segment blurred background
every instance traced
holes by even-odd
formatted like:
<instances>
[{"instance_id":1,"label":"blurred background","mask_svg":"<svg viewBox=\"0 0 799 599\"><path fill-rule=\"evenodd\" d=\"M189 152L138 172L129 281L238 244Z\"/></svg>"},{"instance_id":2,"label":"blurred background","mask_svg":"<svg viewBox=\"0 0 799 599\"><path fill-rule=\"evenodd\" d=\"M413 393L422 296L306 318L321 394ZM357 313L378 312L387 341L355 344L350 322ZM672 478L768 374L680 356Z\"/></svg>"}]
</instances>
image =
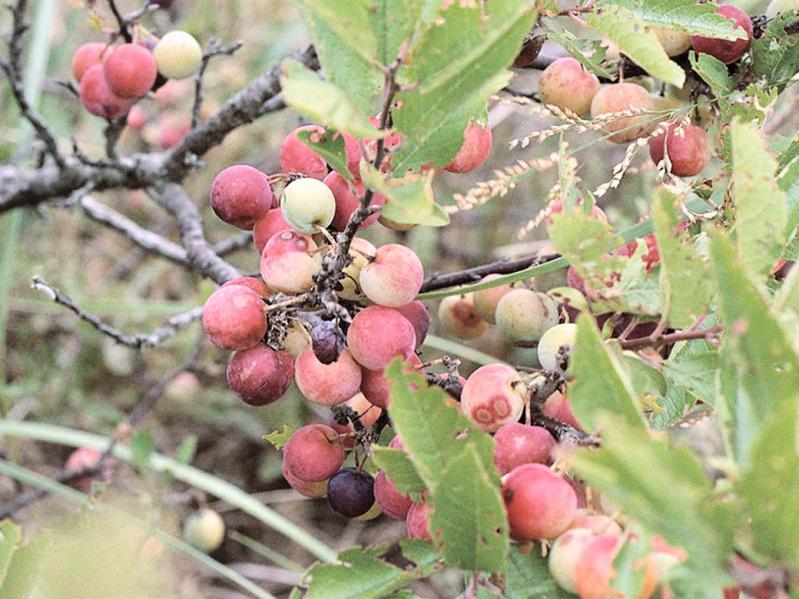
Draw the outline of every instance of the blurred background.
<instances>
[{"instance_id":1,"label":"blurred background","mask_svg":"<svg viewBox=\"0 0 799 599\"><path fill-rule=\"evenodd\" d=\"M354 544L393 543L404 535L404 524L381 517L368 523L336 516L322 500L307 500L290 489L281 476L281 454L262 438L287 423L294 426L331 419L328 410L312 408L294 388L280 402L264 408L248 407L227 390L223 373L229 354L209 346L198 323L162 345L139 352L114 343L30 287L32 277L39 274L87 310L126 332L147 332L169 317L201 305L214 286L175 265L141 251L124 237L85 218L80 208L51 204L38 210L0 217L0 409L4 418L56 424L110 436L136 402L202 347L200 358L168 385L155 406L133 434L169 457L183 451L195 466L250 493L338 551ZM401 241L416 250L430 275L547 250L543 224L520 238L517 232L540 212L557 177L557 167L547 161L558 148L558 137L509 151L508 142L554 125L554 120L536 109L504 101L488 107L495 140L491 157L481 169L466 175L439 174L435 189L439 203L454 206L453 194L464 194L478 182L497 178L496 170L538 158L542 161L512 180L512 189L480 206L452 214L452 224L444 229L418 227L403 234L375 225L363 234L375 244ZM240 38L245 44L234 56L216 57L206 75L204 118L210 115L233 93L288 54L309 43L296 3L290 1L175 0L170 8L149 16L144 25L156 35L178 28L192 33L203 45L214 35L226 44ZM187 512L206 504L222 514L229 534L212 556L284 597L314 556L239 510L156 472L120 465L107 498L176 533ZM103 1L91 13L74 0L54 3L41 111L68 150L72 136L91 158L103 155L103 121L88 115L61 82L69 79L71 55L80 44L104 39L97 23L113 23ZM52 588L75 588L77 563L98 582L114 574L113 564L131 554L124 543L134 542L141 549L148 535L127 531L124 523L96 518L78 534L57 535L63 523L86 517L64 500L50 496L13 514L31 539L44 529L54 534L52 555L64 577ZM279 172L277 149L285 134L302 122L296 114L284 109L232 133L187 180L187 190L203 213L208 239L215 243L238 233L213 216L206 197L214 174L230 164L247 163L269 173ZM152 98L140 102L134 118L121 136L120 153L166 149L178 143L189 125L194 83L171 81ZM134 573L154 584L160 596L240 596L229 584L197 561L162 547L155 549L159 560ZM598 200L618 231L648 214L648 198L657 174L645 150L635 157L621 185ZM578 161L578 174L589 191L612 179L613 166L623 161L625 148L600 141L598 134L568 132L564 137ZM531 366L535 351L513 350L491 329L477 340L452 345L435 337L423 351L424 360L446 353L462 359L464 375L489 356ZM0 437L1 456L49 477L60 473L71 449L53 444ZM141 191L114 190L96 196L142 226L177 241L175 224ZM0 87L0 163L23 159L25 132L6 84ZM460 590L457 576L444 572L414 587L424 597L454 596ZM251 244L228 257L243 272L257 272L258 257ZM520 70L509 87L521 93L535 92L538 71ZM9 502L24 489L19 483L0 474L0 503ZM62 595L74 597L150 596L136 584L131 592ZM541 290L565 284L565 271L536 282ZM761 14L766 2L737 3L753 14ZM795 113L779 126L786 132L797 130ZM795 90L779 101L777 109L793 106ZM120 1L123 11L133 11L141 3ZM542 52L557 55L560 50L547 44ZM3 13L0 24L6 33L10 20Z\"/></svg>"}]
</instances>

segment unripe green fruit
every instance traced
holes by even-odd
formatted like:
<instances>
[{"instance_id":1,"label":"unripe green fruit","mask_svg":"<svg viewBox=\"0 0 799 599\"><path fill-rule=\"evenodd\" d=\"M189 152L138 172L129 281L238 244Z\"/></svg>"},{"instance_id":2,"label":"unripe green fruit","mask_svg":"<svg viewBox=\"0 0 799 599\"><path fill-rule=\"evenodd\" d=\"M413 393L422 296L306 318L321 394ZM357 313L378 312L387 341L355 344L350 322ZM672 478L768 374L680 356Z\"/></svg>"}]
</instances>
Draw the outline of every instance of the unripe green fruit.
<instances>
[{"instance_id":1,"label":"unripe green fruit","mask_svg":"<svg viewBox=\"0 0 799 599\"><path fill-rule=\"evenodd\" d=\"M656 29L654 31L663 49L668 56L673 57L678 56L686 52L691 46L691 40L690 36L684 33L667 29Z\"/></svg>"},{"instance_id":2,"label":"unripe green fruit","mask_svg":"<svg viewBox=\"0 0 799 599\"><path fill-rule=\"evenodd\" d=\"M208 508L202 508L189 516L184 523L183 534L184 539L192 546L206 553L210 553L217 549L223 542L225 533L225 527L224 522L217 512Z\"/></svg>"},{"instance_id":3,"label":"unripe green fruit","mask_svg":"<svg viewBox=\"0 0 799 599\"><path fill-rule=\"evenodd\" d=\"M166 34L156 45L153 51L159 73L169 79L184 79L193 76L199 69L202 63L203 49L194 37L184 31L173 31Z\"/></svg>"},{"instance_id":4,"label":"unripe green fruit","mask_svg":"<svg viewBox=\"0 0 799 599\"><path fill-rule=\"evenodd\" d=\"M766 9L765 14L770 19L775 18L780 13L792 12L799 11L799 0L771 0Z\"/></svg>"},{"instance_id":5,"label":"unripe green fruit","mask_svg":"<svg viewBox=\"0 0 799 599\"><path fill-rule=\"evenodd\" d=\"M558 305L551 297L526 289L514 289L507 294L499 301L495 315L496 323L501 334L512 342L534 342L539 340L545 331L558 323Z\"/></svg>"},{"instance_id":6,"label":"unripe green fruit","mask_svg":"<svg viewBox=\"0 0 799 599\"><path fill-rule=\"evenodd\" d=\"M543 369L548 370L556 370L559 366L558 354L561 347L565 347L567 355L570 354L575 344L577 332L577 325L573 323L565 323L563 324L558 324L549 329L542 335L537 348L539 361Z\"/></svg>"},{"instance_id":7,"label":"unripe green fruit","mask_svg":"<svg viewBox=\"0 0 799 599\"><path fill-rule=\"evenodd\" d=\"M558 302L562 307L571 307L580 312L588 312L589 308L588 303L584 295L578 290L571 287L567 287L563 286L550 289L547 294Z\"/></svg>"},{"instance_id":8,"label":"unripe green fruit","mask_svg":"<svg viewBox=\"0 0 799 599\"><path fill-rule=\"evenodd\" d=\"M317 227L325 228L330 225L335 214L336 203L333 193L323 182L313 178L301 178L292 182L285 188L281 201L281 209L286 220L292 227L305 234L312 234L317 232Z\"/></svg>"}]
</instances>

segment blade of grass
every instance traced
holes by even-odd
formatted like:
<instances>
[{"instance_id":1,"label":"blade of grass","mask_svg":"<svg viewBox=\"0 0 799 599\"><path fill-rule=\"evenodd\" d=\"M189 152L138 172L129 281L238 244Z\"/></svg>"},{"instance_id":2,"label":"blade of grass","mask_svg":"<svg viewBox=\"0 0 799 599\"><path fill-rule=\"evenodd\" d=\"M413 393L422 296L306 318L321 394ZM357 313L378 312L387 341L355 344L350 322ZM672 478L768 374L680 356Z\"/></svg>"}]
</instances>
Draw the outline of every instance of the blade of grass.
<instances>
[{"instance_id":1,"label":"blade of grass","mask_svg":"<svg viewBox=\"0 0 799 599\"><path fill-rule=\"evenodd\" d=\"M260 542L232 529L229 534L230 538L259 555L279 566L288 570L299 572L304 572L306 568Z\"/></svg>"},{"instance_id":2,"label":"blade of grass","mask_svg":"<svg viewBox=\"0 0 799 599\"><path fill-rule=\"evenodd\" d=\"M237 572L177 538L158 529L152 529L152 535L160 541L178 551L185 554L241 587L260 599L275 599L273 595L260 588L251 581ZM88 496L65 485L10 462L0 459L0 474L13 478L27 485L44 490L51 494L61 496L71 501L81 504L88 501ZM102 506L107 509L112 509L116 513L121 513L127 518L141 525L146 524L122 510Z\"/></svg>"},{"instance_id":3,"label":"blade of grass","mask_svg":"<svg viewBox=\"0 0 799 599\"><path fill-rule=\"evenodd\" d=\"M157 453L153 453L149 459L149 466L153 471L170 473L174 478L194 487L202 490L234 506L303 547L320 560L331 562L336 560L336 552L321 541L274 510L264 505L255 498L228 482L194 467L183 464ZM75 447L87 447L100 451L105 451L111 442L109 438L68 428L40 423L14 421L6 419L0 421L0 436L17 437ZM113 451L113 457L128 462L132 462L132 455L129 448L120 444L116 444Z\"/></svg>"},{"instance_id":4,"label":"blade of grass","mask_svg":"<svg viewBox=\"0 0 799 599\"><path fill-rule=\"evenodd\" d=\"M503 362L490 355L457 342L433 335L427 335L423 346L428 348L443 352L449 355L459 357L479 365L483 365Z\"/></svg>"}]
</instances>

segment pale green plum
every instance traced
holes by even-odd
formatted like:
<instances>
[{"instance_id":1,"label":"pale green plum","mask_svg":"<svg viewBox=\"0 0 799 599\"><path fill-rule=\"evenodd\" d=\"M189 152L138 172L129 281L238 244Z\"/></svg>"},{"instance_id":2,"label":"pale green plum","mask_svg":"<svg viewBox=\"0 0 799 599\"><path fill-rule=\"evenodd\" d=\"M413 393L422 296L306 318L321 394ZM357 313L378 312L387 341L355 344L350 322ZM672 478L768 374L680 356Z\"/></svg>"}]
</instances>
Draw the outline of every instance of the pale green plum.
<instances>
[{"instance_id":1,"label":"pale green plum","mask_svg":"<svg viewBox=\"0 0 799 599\"><path fill-rule=\"evenodd\" d=\"M514 289L501 298L497 306L495 317L498 328L501 334L510 341L514 343L525 342L536 342L541 338L545 331L557 324L559 319L557 302L544 294L525 289Z\"/></svg>"},{"instance_id":2,"label":"pale green plum","mask_svg":"<svg viewBox=\"0 0 799 599\"><path fill-rule=\"evenodd\" d=\"M188 33L183 31L172 31L164 35L156 45L153 52L159 73L169 79L185 79L194 75L199 69L202 62L203 52L202 48L196 39Z\"/></svg>"},{"instance_id":3,"label":"pale green plum","mask_svg":"<svg viewBox=\"0 0 799 599\"><path fill-rule=\"evenodd\" d=\"M281 202L281 209L286 220L292 227L305 234L312 234L317 232L318 227L326 228L332 222L336 207L334 195L328 186L317 179L308 177L295 180L288 184L284 190Z\"/></svg>"},{"instance_id":4,"label":"pale green plum","mask_svg":"<svg viewBox=\"0 0 799 599\"><path fill-rule=\"evenodd\" d=\"M546 331L541 337L538 344L538 358L542 368L546 370L554 370L559 368L558 359L558 354L561 347L565 347L567 357L572 351L576 340L577 332L577 325L573 323L565 323L561 324L557 324Z\"/></svg>"},{"instance_id":5,"label":"pale green plum","mask_svg":"<svg viewBox=\"0 0 799 599\"><path fill-rule=\"evenodd\" d=\"M194 547L206 553L214 552L223 542L225 533L225 527L224 522L217 512L208 508L202 508L189 516L184 523L183 534L185 540Z\"/></svg>"}]
</instances>

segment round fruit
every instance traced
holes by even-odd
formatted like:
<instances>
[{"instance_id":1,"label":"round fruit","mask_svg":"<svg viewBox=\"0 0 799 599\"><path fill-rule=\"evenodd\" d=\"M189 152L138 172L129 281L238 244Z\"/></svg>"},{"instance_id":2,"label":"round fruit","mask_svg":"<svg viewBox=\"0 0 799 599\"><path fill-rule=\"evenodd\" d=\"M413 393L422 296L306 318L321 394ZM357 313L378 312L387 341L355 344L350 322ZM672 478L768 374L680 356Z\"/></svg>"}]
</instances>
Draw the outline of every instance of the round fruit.
<instances>
[{"instance_id":1,"label":"round fruit","mask_svg":"<svg viewBox=\"0 0 799 599\"><path fill-rule=\"evenodd\" d=\"M227 287L237 285L247 287L255 292L262 298L266 298L270 296L271 292L267 285L259 278L242 276L243 277L237 277L226 282L221 287Z\"/></svg>"},{"instance_id":2,"label":"round fruit","mask_svg":"<svg viewBox=\"0 0 799 599\"><path fill-rule=\"evenodd\" d=\"M650 156L655 164L659 164L667 154L670 165L670 172L677 176L693 176L702 172L709 163L711 158L706 130L694 125L682 126L678 123L673 123L667 126L667 130L649 141Z\"/></svg>"},{"instance_id":3,"label":"round fruit","mask_svg":"<svg viewBox=\"0 0 799 599\"><path fill-rule=\"evenodd\" d=\"M557 324L550 328L544 333L539 341L537 349L539 362L541 366L544 370L553 370L560 369L559 356L562 348L564 348L563 356L567 358L571 353L575 344L577 333L577 325L573 323L564 323L562 324Z\"/></svg>"},{"instance_id":4,"label":"round fruit","mask_svg":"<svg viewBox=\"0 0 799 599\"><path fill-rule=\"evenodd\" d=\"M481 318L475 307L473 292L458 296L448 296L441 301L438 312L439 321L444 332L449 335L465 340L474 339L482 335L488 328L488 323Z\"/></svg>"},{"instance_id":5,"label":"round fruit","mask_svg":"<svg viewBox=\"0 0 799 599\"><path fill-rule=\"evenodd\" d=\"M261 276L270 288L284 293L293 294L308 290L314 285L313 276L320 270L322 262L322 256L317 250L317 246L310 237L292 230L285 230L269 239L261 255L260 266Z\"/></svg>"},{"instance_id":6,"label":"round fruit","mask_svg":"<svg viewBox=\"0 0 799 599\"><path fill-rule=\"evenodd\" d=\"M380 306L370 306L359 312L352 321L347 334L347 345L354 359L365 368L378 371L383 370L393 358L398 357L409 359L414 355L415 341L415 333L412 325L402 314L393 309Z\"/></svg>"},{"instance_id":7,"label":"round fruit","mask_svg":"<svg viewBox=\"0 0 799 599\"><path fill-rule=\"evenodd\" d=\"M203 307L202 322L205 330L213 344L222 349L245 350L253 347L261 341L267 331L267 319L262 299L256 292L246 286L232 285L218 288L208 299Z\"/></svg>"},{"instance_id":8,"label":"round fruit","mask_svg":"<svg viewBox=\"0 0 799 599\"><path fill-rule=\"evenodd\" d=\"M361 269L367 264L369 259L374 257L376 250L375 246L365 239L358 237L354 237L351 242L349 253L352 261L343 269L343 275L340 281L342 289L338 291L338 296L343 299L354 301L363 302L366 298L360 286L359 280Z\"/></svg>"},{"instance_id":9,"label":"round fruit","mask_svg":"<svg viewBox=\"0 0 799 599\"><path fill-rule=\"evenodd\" d=\"M480 317L488 323L495 324L495 317L496 307L499 301L517 285L515 283L502 285L474 292L473 302L475 309ZM489 282L502 276L494 273L483 278L480 282Z\"/></svg>"},{"instance_id":10,"label":"round fruit","mask_svg":"<svg viewBox=\"0 0 799 599\"><path fill-rule=\"evenodd\" d=\"M544 294L525 289L514 289L501 298L497 305L495 316L497 326L501 334L510 341L514 343L523 342L536 342L541 338L545 331L557 324L559 317L557 303L551 298Z\"/></svg>"},{"instance_id":11,"label":"round fruit","mask_svg":"<svg viewBox=\"0 0 799 599\"><path fill-rule=\"evenodd\" d=\"M494 462L502 476L518 466L528 463L537 463L548 465L552 463L552 452L555 446L555 440L547 430L539 426L532 426L515 422L504 425L498 429L494 436Z\"/></svg>"},{"instance_id":12,"label":"round fruit","mask_svg":"<svg viewBox=\"0 0 799 599\"><path fill-rule=\"evenodd\" d=\"M421 539L432 543L432 537L430 529L430 516L428 506L426 502L417 503L413 502L409 508L406 515L406 529L408 537L412 539Z\"/></svg>"},{"instance_id":13,"label":"round fruit","mask_svg":"<svg viewBox=\"0 0 799 599\"><path fill-rule=\"evenodd\" d=\"M210 553L217 549L223 542L225 533L225 527L224 522L218 513L208 508L203 508L198 510L189 516L184 523L183 534L185 541L194 547L206 553Z\"/></svg>"},{"instance_id":14,"label":"round fruit","mask_svg":"<svg viewBox=\"0 0 799 599\"><path fill-rule=\"evenodd\" d=\"M493 137L490 127L481 125L475 122L471 122L464 131L464 143L455 157L451 162L444 166L445 170L455 173L465 173L474 170L482 165L487 158L491 150Z\"/></svg>"},{"instance_id":15,"label":"round fruit","mask_svg":"<svg viewBox=\"0 0 799 599\"><path fill-rule=\"evenodd\" d=\"M100 63L87 69L81 78L80 87L80 102L90 114L112 120L124 116L130 109L132 104L131 100L120 97L113 93L106 80L103 67Z\"/></svg>"},{"instance_id":16,"label":"round fruit","mask_svg":"<svg viewBox=\"0 0 799 599\"><path fill-rule=\"evenodd\" d=\"M90 448L77 448L69 456L65 464L64 469L66 473L74 473L96 467L102 458L102 454L98 451ZM97 475L88 474L72 480L72 484L83 492L88 494L91 490L92 484L97 479ZM110 478L113 472L113 461L108 459L101 470L100 479L106 479Z\"/></svg>"},{"instance_id":17,"label":"round fruit","mask_svg":"<svg viewBox=\"0 0 799 599\"><path fill-rule=\"evenodd\" d=\"M283 341L283 348L295 359L307 348L311 346L312 341L308 332L299 319L293 319L288 329Z\"/></svg>"},{"instance_id":18,"label":"round fruit","mask_svg":"<svg viewBox=\"0 0 799 599\"><path fill-rule=\"evenodd\" d=\"M541 464L525 464L517 467L502 478L502 493L507 511L511 537L517 540L524 541L550 539L557 537L567 530L574 519L578 505L578 498L572 486L561 476Z\"/></svg>"},{"instance_id":19,"label":"round fruit","mask_svg":"<svg viewBox=\"0 0 799 599\"><path fill-rule=\"evenodd\" d=\"M202 48L196 39L188 33L183 31L171 31L162 37L156 45L153 52L158 72L164 77L171 79L183 79L193 76L200 68L203 56Z\"/></svg>"},{"instance_id":20,"label":"round fruit","mask_svg":"<svg viewBox=\"0 0 799 599\"><path fill-rule=\"evenodd\" d=\"M395 485L382 469L377 474L374 484L374 494L375 500L385 514L391 518L397 520L405 520L412 503L409 496L398 491Z\"/></svg>"},{"instance_id":21,"label":"round fruit","mask_svg":"<svg viewBox=\"0 0 799 599\"><path fill-rule=\"evenodd\" d=\"M298 493L306 497L313 498L320 498L326 495L327 490L328 478L321 481L304 481L296 477L286 468L285 464L282 465L282 474L284 478L292 488Z\"/></svg>"},{"instance_id":22,"label":"round fruit","mask_svg":"<svg viewBox=\"0 0 799 599\"><path fill-rule=\"evenodd\" d=\"M596 537L590 530L579 528L572 528L559 536L552 546L548 555L548 567L552 576L561 588L572 593L576 593L575 582L575 572L578 561L583 550Z\"/></svg>"},{"instance_id":23,"label":"round fruit","mask_svg":"<svg viewBox=\"0 0 799 599\"><path fill-rule=\"evenodd\" d=\"M134 99L146 95L150 90L155 82L157 75L157 70L155 60L151 51L139 44L127 43L116 47L109 54L103 63L104 73L109 86L113 93L122 98Z\"/></svg>"},{"instance_id":24,"label":"round fruit","mask_svg":"<svg viewBox=\"0 0 799 599\"><path fill-rule=\"evenodd\" d=\"M691 37L684 33L677 31L666 29L656 29L654 31L663 49L668 56L673 57L681 55L691 48Z\"/></svg>"},{"instance_id":25,"label":"round fruit","mask_svg":"<svg viewBox=\"0 0 799 599\"><path fill-rule=\"evenodd\" d=\"M621 593L611 587L610 583L616 574L613 563L624 542L623 538L617 535L601 535L591 540L583 549L578 559L574 572L575 590L581 599L613 599L622 597Z\"/></svg>"},{"instance_id":26,"label":"round fruit","mask_svg":"<svg viewBox=\"0 0 799 599\"><path fill-rule=\"evenodd\" d=\"M267 175L248 165L234 165L224 169L216 176L211 186L210 193L211 206L218 217L225 222L242 229L248 230L252 229L256 221L265 216L273 206L275 200Z\"/></svg>"},{"instance_id":27,"label":"round fruit","mask_svg":"<svg viewBox=\"0 0 799 599\"><path fill-rule=\"evenodd\" d=\"M494 432L502 426L519 420L524 408L524 401L522 393L524 388L517 372L509 366L502 364L489 364L479 368L470 375L463 387L461 395L461 409L466 416L475 423L478 427L487 432Z\"/></svg>"},{"instance_id":28,"label":"round fruit","mask_svg":"<svg viewBox=\"0 0 799 599\"><path fill-rule=\"evenodd\" d=\"M338 433L330 427L322 424L310 424L302 427L293 432L284 448L284 466L291 474L301 480L312 482L321 481L331 477L340 469L344 459L344 448Z\"/></svg>"},{"instance_id":29,"label":"round fruit","mask_svg":"<svg viewBox=\"0 0 799 599\"><path fill-rule=\"evenodd\" d=\"M700 36L692 36L691 41L693 47L696 52L710 54L725 64L729 64L738 60L749 50L753 37L753 24L749 15L738 7L728 4L720 4L715 12L729 20L733 21L736 29L741 28L746 35L745 39L729 40L723 40Z\"/></svg>"},{"instance_id":30,"label":"round fruit","mask_svg":"<svg viewBox=\"0 0 799 599\"><path fill-rule=\"evenodd\" d=\"M342 175L335 171L331 171L323 180L333 193L335 200L335 214L331 223L333 228L343 231L353 214L359 209L365 190L362 183L358 182L354 183L357 196ZM380 212L375 212L366 218L359 226L359 230L365 229L378 220ZM370 207L381 207L385 202L384 196L375 193L370 203Z\"/></svg>"},{"instance_id":31,"label":"round fruit","mask_svg":"<svg viewBox=\"0 0 799 599\"><path fill-rule=\"evenodd\" d=\"M596 535L609 534L621 535L622 530L618 523L610 517L604 514L592 514L588 513L584 510L579 510L577 516L572 523L571 529L587 529Z\"/></svg>"},{"instance_id":32,"label":"round fruit","mask_svg":"<svg viewBox=\"0 0 799 599\"><path fill-rule=\"evenodd\" d=\"M542 409L542 413L546 416L578 428L583 428L577 420L572 411L567 398L562 392L555 391L546 400Z\"/></svg>"},{"instance_id":33,"label":"round fruit","mask_svg":"<svg viewBox=\"0 0 799 599\"><path fill-rule=\"evenodd\" d=\"M297 359L295 365L295 374L297 386L303 395L310 401L323 405L330 406L345 402L357 393L361 384L361 368L352 358L349 351L345 349L339 354L338 359L329 364L323 364L317 359L312 348L307 348Z\"/></svg>"},{"instance_id":34,"label":"round fruit","mask_svg":"<svg viewBox=\"0 0 799 599\"><path fill-rule=\"evenodd\" d=\"M81 45L76 51L72 59L72 75L79 84L88 69L94 66L102 64L103 56L106 51L109 47L104 43L93 42Z\"/></svg>"},{"instance_id":35,"label":"round fruit","mask_svg":"<svg viewBox=\"0 0 799 599\"><path fill-rule=\"evenodd\" d=\"M275 235L283 231L292 229L291 225L287 222L283 216L282 210L278 208L272 208L265 215L257 220L254 225L252 230L253 234L253 241L257 251L261 254L267 242Z\"/></svg>"},{"instance_id":36,"label":"round fruit","mask_svg":"<svg viewBox=\"0 0 799 599\"><path fill-rule=\"evenodd\" d=\"M408 304L394 308L409 320L413 326L416 338L416 349L420 348L424 342L428 332L430 323L430 318L427 309L422 302L418 300L414 300Z\"/></svg>"},{"instance_id":37,"label":"round fruit","mask_svg":"<svg viewBox=\"0 0 799 599\"><path fill-rule=\"evenodd\" d=\"M284 217L289 224L300 232L307 234L315 234L319 227L325 228L329 226L332 221L336 208L336 203L332 190L323 182L308 176L289 183L284 190L280 205Z\"/></svg>"},{"instance_id":38,"label":"round fruit","mask_svg":"<svg viewBox=\"0 0 799 599\"><path fill-rule=\"evenodd\" d=\"M609 141L620 144L631 142L650 133L656 125L653 115L645 113L654 109L653 101L648 91L642 86L632 83L623 82L603 86L594 97L591 106L591 116L595 119L603 115L632 112L636 114L628 116L610 117L603 121L602 130L608 137Z\"/></svg>"},{"instance_id":39,"label":"round fruit","mask_svg":"<svg viewBox=\"0 0 799 599\"><path fill-rule=\"evenodd\" d=\"M228 365L226 372L226 377L229 388L239 396L245 403L255 406L262 406L279 400L286 392L290 386L294 375L294 366L290 355L286 352L273 350L265 345L259 344L252 348L234 353Z\"/></svg>"},{"instance_id":40,"label":"round fruit","mask_svg":"<svg viewBox=\"0 0 799 599\"><path fill-rule=\"evenodd\" d=\"M398 307L403 306L413 301L420 290L424 280L424 272L422 264L418 257L411 249L399 244L389 244L379 247L376 251L373 258L361 269L359 276L360 285L367 297L376 304L389 307Z\"/></svg>"},{"instance_id":41,"label":"round fruit","mask_svg":"<svg viewBox=\"0 0 799 599\"><path fill-rule=\"evenodd\" d=\"M593 98L599 89L600 85L598 78L592 73L584 68L580 62L570 57L562 57L551 63L543 72L539 80L538 89L541 100L544 104L553 105L578 115L583 115L589 112Z\"/></svg>"},{"instance_id":42,"label":"round fruit","mask_svg":"<svg viewBox=\"0 0 799 599\"><path fill-rule=\"evenodd\" d=\"M279 160L281 168L284 173L298 173L310 177L321 180L327 175L328 166L325 160L300 140L297 134L302 131L310 131L312 135L311 139L326 132L323 127L315 125L305 125L295 129L288 134L282 143L279 152Z\"/></svg>"},{"instance_id":43,"label":"round fruit","mask_svg":"<svg viewBox=\"0 0 799 599\"><path fill-rule=\"evenodd\" d=\"M364 368L362 371L361 391L368 401L374 405L384 409L389 407L390 403L390 395L391 383L385 376L384 371L375 371ZM412 370L421 367L422 362L415 353L409 360L410 364L407 370Z\"/></svg>"},{"instance_id":44,"label":"round fruit","mask_svg":"<svg viewBox=\"0 0 799 599\"><path fill-rule=\"evenodd\" d=\"M363 515L371 509L375 501L374 492L374 479L368 472L351 468L347 468L338 472L331 477L328 483L327 495L328 503L333 510L345 516L352 518Z\"/></svg>"}]
</instances>

